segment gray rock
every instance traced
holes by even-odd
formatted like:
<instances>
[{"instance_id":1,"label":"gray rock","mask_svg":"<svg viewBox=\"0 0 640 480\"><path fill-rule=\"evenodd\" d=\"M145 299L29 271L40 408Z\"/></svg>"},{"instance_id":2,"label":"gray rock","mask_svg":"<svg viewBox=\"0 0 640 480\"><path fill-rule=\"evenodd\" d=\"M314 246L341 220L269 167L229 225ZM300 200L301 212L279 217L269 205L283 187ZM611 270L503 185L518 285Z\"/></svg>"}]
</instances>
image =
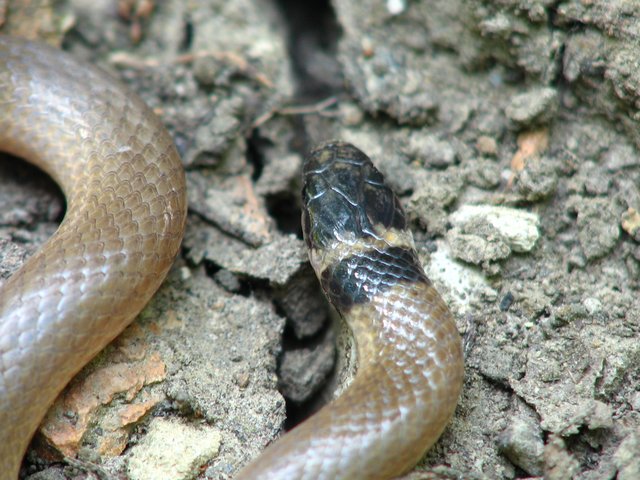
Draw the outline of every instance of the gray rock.
<instances>
[{"instance_id":1,"label":"gray rock","mask_svg":"<svg viewBox=\"0 0 640 480\"><path fill-rule=\"evenodd\" d=\"M514 96L507 107L505 113L509 119L519 126L528 126L547 123L555 116L558 108L558 94L556 90L552 88L544 87L546 88L537 88L525 93Z\"/></svg>"},{"instance_id":2,"label":"gray rock","mask_svg":"<svg viewBox=\"0 0 640 480\"><path fill-rule=\"evenodd\" d=\"M280 384L281 391L286 398L298 404L308 401L324 386L335 364L336 347L333 331L329 330L310 346L284 351L279 370Z\"/></svg>"},{"instance_id":3,"label":"gray rock","mask_svg":"<svg viewBox=\"0 0 640 480\"><path fill-rule=\"evenodd\" d=\"M449 218L454 227L469 229L472 222L478 225L490 225L510 249L517 252L526 252L531 250L535 245L539 237L539 217L535 214L519 209L487 205L467 205L457 210Z\"/></svg>"},{"instance_id":4,"label":"gray rock","mask_svg":"<svg viewBox=\"0 0 640 480\"><path fill-rule=\"evenodd\" d=\"M508 428L501 433L499 441L500 448L511 461L516 465L532 476L541 476L543 473L543 459L544 443L542 437L542 432L539 426L530 421L527 421L522 418L516 418L511 423Z\"/></svg>"}]
</instances>

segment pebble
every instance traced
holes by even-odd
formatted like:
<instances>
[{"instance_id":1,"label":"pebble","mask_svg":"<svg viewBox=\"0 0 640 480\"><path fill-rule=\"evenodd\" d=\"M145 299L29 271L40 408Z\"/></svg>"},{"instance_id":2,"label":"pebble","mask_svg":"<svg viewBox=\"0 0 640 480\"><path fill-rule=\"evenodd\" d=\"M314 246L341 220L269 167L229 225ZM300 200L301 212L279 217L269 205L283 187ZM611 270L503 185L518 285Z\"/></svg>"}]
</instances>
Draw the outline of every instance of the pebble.
<instances>
[{"instance_id":1,"label":"pebble","mask_svg":"<svg viewBox=\"0 0 640 480\"><path fill-rule=\"evenodd\" d=\"M186 480L196 477L201 467L217 455L220 446L221 436L218 430L210 427L194 427L175 420L162 418L155 418L150 423L147 435L135 446L131 450L128 460L128 471L130 480L150 480L163 479Z\"/></svg>"},{"instance_id":2,"label":"pebble","mask_svg":"<svg viewBox=\"0 0 640 480\"><path fill-rule=\"evenodd\" d=\"M506 115L511 121L520 126L536 124L544 124L554 117L558 107L558 94L555 88L543 87L545 88L537 88L525 93L514 96L509 103L505 111Z\"/></svg>"},{"instance_id":3,"label":"pebble","mask_svg":"<svg viewBox=\"0 0 640 480\"><path fill-rule=\"evenodd\" d=\"M511 423L501 434L499 440L499 445L501 450L509 459L513 463L532 476L539 476L543 474L543 458L544 444L539 425L535 425L520 418L515 418Z\"/></svg>"},{"instance_id":4,"label":"pebble","mask_svg":"<svg viewBox=\"0 0 640 480\"><path fill-rule=\"evenodd\" d=\"M528 252L534 247L540 235L539 230L539 216L533 213L518 209L507 207L488 205L468 205L460 208L449 217L453 226L462 228L467 226L472 222L489 224L499 232L508 246L515 252Z\"/></svg>"}]
</instances>

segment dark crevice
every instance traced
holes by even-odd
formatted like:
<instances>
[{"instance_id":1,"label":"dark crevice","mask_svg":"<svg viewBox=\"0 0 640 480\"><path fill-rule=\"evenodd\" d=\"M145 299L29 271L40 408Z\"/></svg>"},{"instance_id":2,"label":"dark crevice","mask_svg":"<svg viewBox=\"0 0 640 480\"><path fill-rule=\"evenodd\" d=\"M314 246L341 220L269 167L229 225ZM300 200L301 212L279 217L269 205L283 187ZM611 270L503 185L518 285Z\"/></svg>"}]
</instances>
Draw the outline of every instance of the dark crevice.
<instances>
[{"instance_id":1,"label":"dark crevice","mask_svg":"<svg viewBox=\"0 0 640 480\"><path fill-rule=\"evenodd\" d=\"M248 298L261 292L270 292L271 289L267 280L254 278L236 274L225 269L216 263L205 259L203 262L206 274L216 282L220 287L229 292L235 294Z\"/></svg>"},{"instance_id":2,"label":"dark crevice","mask_svg":"<svg viewBox=\"0 0 640 480\"><path fill-rule=\"evenodd\" d=\"M337 60L337 45L341 30L330 2L326 0L311 0L303 2L296 0L275 0L276 5L280 10L288 30L287 39L288 49L297 82L296 98L300 101L312 102L325 98L341 89L343 82L340 67Z\"/></svg>"},{"instance_id":3,"label":"dark crevice","mask_svg":"<svg viewBox=\"0 0 640 480\"><path fill-rule=\"evenodd\" d=\"M276 228L283 234L293 234L302 239L302 232L300 224L300 212L299 193L296 191L283 191L269 195L265 195L265 200L267 211L276 224ZM261 176L265 166L264 151L272 146L271 140L261 137L258 130L254 130L247 142L247 161L253 167L252 180L255 184Z\"/></svg>"},{"instance_id":4,"label":"dark crevice","mask_svg":"<svg viewBox=\"0 0 640 480\"><path fill-rule=\"evenodd\" d=\"M192 22L191 18L187 17L184 21L183 33L180 46L180 50L184 52L189 51L192 45L194 36L194 26Z\"/></svg>"},{"instance_id":5,"label":"dark crevice","mask_svg":"<svg viewBox=\"0 0 640 480\"><path fill-rule=\"evenodd\" d=\"M550 79L551 81L550 83L555 86L560 88L568 85L566 80L564 76L564 60L566 48L566 43L563 43L559 48L556 56L554 60L556 73L554 77Z\"/></svg>"},{"instance_id":6,"label":"dark crevice","mask_svg":"<svg viewBox=\"0 0 640 480\"><path fill-rule=\"evenodd\" d=\"M295 194L291 193L283 193L276 195L271 195L266 197L266 204L268 212L276 222L277 227L279 231L285 234L293 234L302 240L302 231L300 217L301 215L299 205L299 200Z\"/></svg>"},{"instance_id":7,"label":"dark crevice","mask_svg":"<svg viewBox=\"0 0 640 480\"><path fill-rule=\"evenodd\" d=\"M252 181L255 182L261 177L264 166L264 160L262 152L266 148L271 146L271 142L268 140L260 136L259 132L257 129L252 132L250 137L247 142L247 161L254 168L251 177Z\"/></svg>"},{"instance_id":8,"label":"dark crevice","mask_svg":"<svg viewBox=\"0 0 640 480\"><path fill-rule=\"evenodd\" d=\"M335 358L332 370L311 396L301 403L293 401L285 396L286 406L286 418L284 428L287 432L311 416L324 406L324 398L321 392L326 389L328 381L334 373L335 369ZM304 339L298 338L291 327L287 326L283 334L283 351L291 351L299 349L317 349L331 336L329 331L332 327L331 322L327 321L323 329L322 329L312 336ZM278 370L280 367L281 357L279 361Z\"/></svg>"},{"instance_id":9,"label":"dark crevice","mask_svg":"<svg viewBox=\"0 0 640 480\"><path fill-rule=\"evenodd\" d=\"M66 199L59 185L48 175L42 170L30 163L20 158L8 154L4 152L0 152L0 177L4 181L0 183L0 188L3 188L2 183L19 185L23 189L34 193L34 199L43 199L41 204L48 204L51 208L36 209L33 213L33 217L28 220L28 224L24 224L19 221L11 226L26 227L24 226L32 227L44 222L62 223L66 210ZM46 198L52 199L57 198L61 201L61 208L56 208L55 203L47 203Z\"/></svg>"}]
</instances>

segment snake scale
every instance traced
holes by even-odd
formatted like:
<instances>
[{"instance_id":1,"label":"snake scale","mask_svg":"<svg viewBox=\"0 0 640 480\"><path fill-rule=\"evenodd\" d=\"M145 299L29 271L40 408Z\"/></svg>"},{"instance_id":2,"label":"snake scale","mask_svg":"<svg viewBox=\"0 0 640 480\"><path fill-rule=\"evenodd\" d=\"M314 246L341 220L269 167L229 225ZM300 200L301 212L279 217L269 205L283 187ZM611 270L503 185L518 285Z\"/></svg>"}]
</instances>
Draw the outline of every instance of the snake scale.
<instances>
[{"instance_id":1,"label":"snake scale","mask_svg":"<svg viewBox=\"0 0 640 480\"><path fill-rule=\"evenodd\" d=\"M15 480L26 448L50 404L75 373L132 321L161 284L179 250L186 219L185 179L180 159L168 132L142 100L97 68L82 63L64 52L36 43L0 36L0 150L28 160L45 171L60 185L67 199L67 213L57 232L0 288L0 480ZM384 479L408 471L437 439L454 411L463 377L461 342L450 312L422 270L402 207L366 155L350 144L337 142L322 144L309 155L304 170L304 231L311 262L329 299L349 325L357 343L359 369L351 386L336 400L267 448L261 456L238 474L240 479Z\"/></svg>"}]
</instances>

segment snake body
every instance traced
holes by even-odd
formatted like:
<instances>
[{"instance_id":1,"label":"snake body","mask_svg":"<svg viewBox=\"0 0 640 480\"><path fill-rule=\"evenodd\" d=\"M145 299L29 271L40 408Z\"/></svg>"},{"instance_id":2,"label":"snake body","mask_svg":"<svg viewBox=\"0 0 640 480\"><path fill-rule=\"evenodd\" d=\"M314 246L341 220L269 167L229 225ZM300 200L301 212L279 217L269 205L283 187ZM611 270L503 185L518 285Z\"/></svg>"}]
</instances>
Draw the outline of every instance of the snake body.
<instances>
[{"instance_id":1,"label":"snake body","mask_svg":"<svg viewBox=\"0 0 640 480\"><path fill-rule=\"evenodd\" d=\"M327 296L353 333L357 347L358 369L353 382L341 396L272 445L240 474L240 479L324 479L388 479L403 473L415 465L425 452L439 437L454 411L463 380L463 364L460 338L450 311L422 270L401 204L367 156L350 143L330 142L312 151L304 165L303 212L303 229L311 263Z\"/></svg>"},{"instance_id":2,"label":"snake body","mask_svg":"<svg viewBox=\"0 0 640 480\"><path fill-rule=\"evenodd\" d=\"M186 218L185 180L181 162L170 137L156 116L135 96L102 72L60 51L34 43L0 36L0 149L30 161L50 174L60 185L67 199L67 214L55 235L0 288L0 480L16 480L25 449L50 404L73 375L135 317L160 285L178 251ZM438 438L455 408L463 377L461 343L451 314L421 268L401 205L366 156L350 144L329 143L311 153L305 168L304 229L311 260L326 293L354 333L360 365L353 384L338 399L272 445L236 477L243 479L387 479L408 470Z\"/></svg>"},{"instance_id":3,"label":"snake body","mask_svg":"<svg viewBox=\"0 0 640 480\"><path fill-rule=\"evenodd\" d=\"M0 289L0 479L16 479L25 448L49 406L75 373L129 324L161 284L178 251L186 219L185 173L170 135L146 105L102 71L85 64L60 51L43 45L0 36L0 150L22 157L46 171L61 187L67 199L67 213L57 232Z\"/></svg>"}]
</instances>

